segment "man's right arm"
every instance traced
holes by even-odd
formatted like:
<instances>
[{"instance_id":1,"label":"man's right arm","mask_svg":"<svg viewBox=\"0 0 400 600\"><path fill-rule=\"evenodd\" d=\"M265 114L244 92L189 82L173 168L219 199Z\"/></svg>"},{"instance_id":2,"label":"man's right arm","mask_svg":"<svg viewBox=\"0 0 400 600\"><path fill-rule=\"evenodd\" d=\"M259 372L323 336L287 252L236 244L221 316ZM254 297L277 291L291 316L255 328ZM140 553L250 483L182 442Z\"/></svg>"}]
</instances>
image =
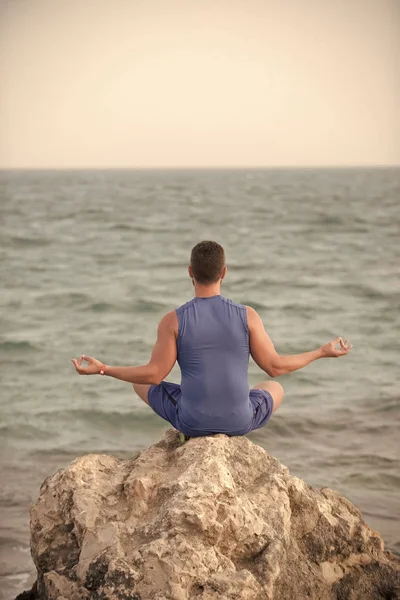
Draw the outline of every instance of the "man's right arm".
<instances>
[{"instance_id":1,"label":"man's right arm","mask_svg":"<svg viewBox=\"0 0 400 600\"><path fill-rule=\"evenodd\" d=\"M250 339L250 350L252 357L258 366L270 376L274 377L298 370L304 367L317 359L327 357L337 357L345 355L350 351L352 347L347 341L344 343L341 337L315 350L299 354L282 356L277 353L271 340L265 330L262 320L255 310L247 306L247 317ZM335 347L340 343L340 348Z\"/></svg>"}]
</instances>

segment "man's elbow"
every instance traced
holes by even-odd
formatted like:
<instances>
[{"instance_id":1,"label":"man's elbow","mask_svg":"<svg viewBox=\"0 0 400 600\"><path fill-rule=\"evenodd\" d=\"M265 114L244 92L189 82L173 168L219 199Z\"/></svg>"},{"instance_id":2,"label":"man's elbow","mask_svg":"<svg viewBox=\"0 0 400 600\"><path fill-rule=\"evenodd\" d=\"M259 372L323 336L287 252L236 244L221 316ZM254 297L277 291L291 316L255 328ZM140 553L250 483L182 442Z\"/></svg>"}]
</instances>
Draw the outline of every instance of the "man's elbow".
<instances>
[{"instance_id":1,"label":"man's elbow","mask_svg":"<svg viewBox=\"0 0 400 600\"><path fill-rule=\"evenodd\" d=\"M163 380L163 377L159 369L154 365L149 365L148 382L151 385L160 385Z\"/></svg>"},{"instance_id":2,"label":"man's elbow","mask_svg":"<svg viewBox=\"0 0 400 600\"><path fill-rule=\"evenodd\" d=\"M281 374L278 369L277 369L273 367L267 367L269 368L265 370L268 375L272 378L274 378L280 375Z\"/></svg>"},{"instance_id":3,"label":"man's elbow","mask_svg":"<svg viewBox=\"0 0 400 600\"><path fill-rule=\"evenodd\" d=\"M284 368L280 365L278 361L276 361L276 362L269 365L267 369L265 369L268 375L272 378L278 377L286 372Z\"/></svg>"}]
</instances>

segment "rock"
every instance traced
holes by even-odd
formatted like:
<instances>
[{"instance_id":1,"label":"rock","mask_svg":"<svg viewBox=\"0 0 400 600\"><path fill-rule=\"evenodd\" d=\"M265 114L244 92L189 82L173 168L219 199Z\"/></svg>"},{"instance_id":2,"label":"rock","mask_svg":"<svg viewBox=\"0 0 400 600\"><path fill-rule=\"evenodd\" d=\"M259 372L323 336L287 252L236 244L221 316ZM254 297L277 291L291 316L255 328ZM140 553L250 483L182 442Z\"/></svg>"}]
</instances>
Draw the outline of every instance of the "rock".
<instances>
[{"instance_id":1,"label":"rock","mask_svg":"<svg viewBox=\"0 0 400 600\"><path fill-rule=\"evenodd\" d=\"M364 522L358 509L343 497L329 489L312 489L301 480L290 475L287 468L261 448L245 437L214 436L195 438L182 445L175 430L165 432L161 441L131 460L121 460L107 455L88 455L77 459L44 482L37 502L31 509L31 550L38 574L36 599L45 600L304 600L400 600L400 560L384 549L382 538Z\"/></svg>"},{"instance_id":2,"label":"rock","mask_svg":"<svg viewBox=\"0 0 400 600\"><path fill-rule=\"evenodd\" d=\"M37 591L37 582L35 582L31 590L23 592L17 596L15 600L35 600L38 598Z\"/></svg>"}]
</instances>

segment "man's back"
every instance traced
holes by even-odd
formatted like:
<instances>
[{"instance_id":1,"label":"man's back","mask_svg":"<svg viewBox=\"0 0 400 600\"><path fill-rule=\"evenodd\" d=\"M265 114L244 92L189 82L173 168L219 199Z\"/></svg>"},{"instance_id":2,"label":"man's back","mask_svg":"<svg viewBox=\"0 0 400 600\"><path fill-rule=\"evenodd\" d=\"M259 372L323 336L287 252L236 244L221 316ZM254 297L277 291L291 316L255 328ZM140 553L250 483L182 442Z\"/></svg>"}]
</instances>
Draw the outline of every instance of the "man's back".
<instances>
[{"instance_id":1,"label":"man's back","mask_svg":"<svg viewBox=\"0 0 400 600\"><path fill-rule=\"evenodd\" d=\"M246 308L219 295L205 298L196 297L176 310L178 321L177 358L182 374L182 395L179 407L179 417L188 427L206 429L213 431L236 431L248 428L253 418L253 410L249 397L248 372L249 350L249 335L247 323Z\"/></svg>"},{"instance_id":2,"label":"man's back","mask_svg":"<svg viewBox=\"0 0 400 600\"><path fill-rule=\"evenodd\" d=\"M220 295L220 286L227 272L224 249L216 241L202 241L192 249L188 273L194 286L195 298L176 310L168 312L160 321L156 341L148 364L136 367L126 366L111 366L85 355L72 361L79 375L97 374L106 375L132 383L137 394L160 416L185 435L197 436L220 432L230 435L241 435L264 426L283 399L284 391L281 385L274 381L260 381L250 391L247 380L249 353L262 371L274 377L300 369L320 358L345 356L352 348L351 344L339 337L317 349L299 354L283 356L277 353L271 340L265 330L261 318L254 309L237 304ZM165 381L178 359L182 373L182 385ZM81 366L84 360L88 362L88 366Z\"/></svg>"}]
</instances>

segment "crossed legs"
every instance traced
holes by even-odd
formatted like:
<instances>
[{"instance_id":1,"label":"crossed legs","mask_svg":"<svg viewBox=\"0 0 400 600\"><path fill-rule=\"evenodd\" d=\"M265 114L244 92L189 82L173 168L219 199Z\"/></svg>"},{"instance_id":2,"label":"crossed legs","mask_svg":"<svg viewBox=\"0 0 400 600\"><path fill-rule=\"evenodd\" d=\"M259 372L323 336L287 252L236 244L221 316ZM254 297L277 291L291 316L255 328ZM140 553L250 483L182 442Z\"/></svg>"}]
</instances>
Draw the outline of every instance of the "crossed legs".
<instances>
[{"instance_id":1,"label":"crossed legs","mask_svg":"<svg viewBox=\"0 0 400 600\"><path fill-rule=\"evenodd\" d=\"M252 389L260 389L268 391L271 395L273 399L274 405L273 413L277 410L281 403L283 399L284 395L284 390L281 384L275 381L264 381L255 385ZM148 392L151 385L145 384L132 384L134 390L143 401L149 406L148 397Z\"/></svg>"},{"instance_id":2,"label":"crossed legs","mask_svg":"<svg viewBox=\"0 0 400 600\"><path fill-rule=\"evenodd\" d=\"M149 384L137 384L133 383L133 388L137 395L148 405L149 405L148 397L148 393L150 386Z\"/></svg>"},{"instance_id":3,"label":"crossed legs","mask_svg":"<svg viewBox=\"0 0 400 600\"><path fill-rule=\"evenodd\" d=\"M283 399L284 395L284 390L281 384L275 381L264 381L256 384L252 389L260 389L268 391L271 395L273 400L274 405L273 412L275 412L279 407Z\"/></svg>"}]
</instances>

